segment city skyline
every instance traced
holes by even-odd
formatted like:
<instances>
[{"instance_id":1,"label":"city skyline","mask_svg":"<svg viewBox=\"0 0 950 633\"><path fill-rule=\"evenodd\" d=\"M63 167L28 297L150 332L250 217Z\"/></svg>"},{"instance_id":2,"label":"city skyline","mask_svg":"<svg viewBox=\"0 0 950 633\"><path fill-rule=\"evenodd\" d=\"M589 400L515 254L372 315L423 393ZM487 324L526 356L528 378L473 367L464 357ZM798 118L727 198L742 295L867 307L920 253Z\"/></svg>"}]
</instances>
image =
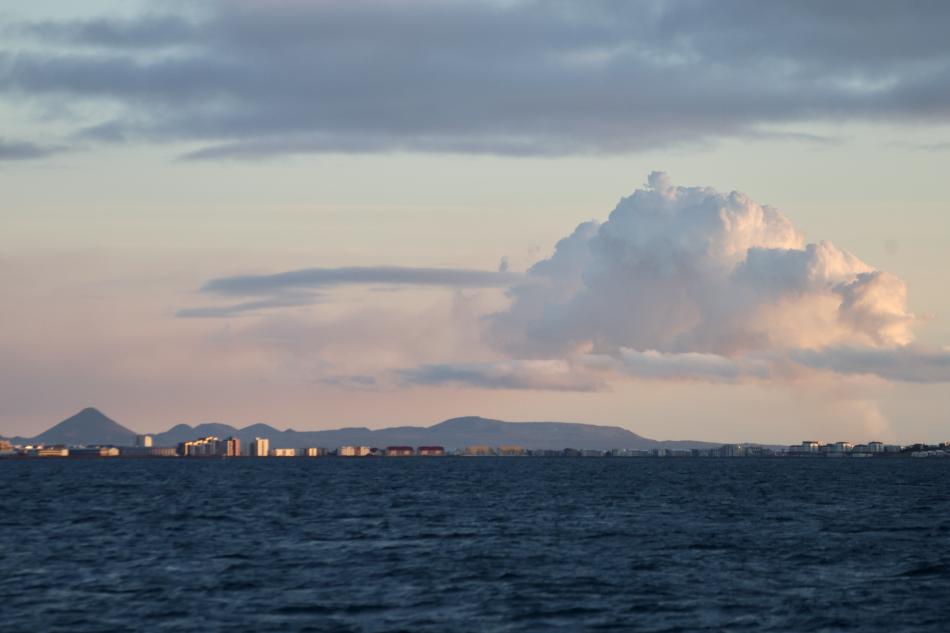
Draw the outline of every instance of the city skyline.
<instances>
[{"instance_id":1,"label":"city skyline","mask_svg":"<svg viewBox=\"0 0 950 633\"><path fill-rule=\"evenodd\" d=\"M399 9L365 3L123 3L101 0L76 6L44 1L0 11L6 36L0 50L0 183L4 191L0 237L0 290L5 295L0 344L0 436L29 436L92 403L136 429L166 428L174 422L258 423L304 430L427 424L469 413L506 420L557 420L616 426L659 439L790 444L804 438L945 442L950 375L950 295L945 293L950 202L943 175L950 150L950 53L943 41L950 13L937 3L909 15L897 6L868 7L865 21L820 5L725 3L712 20L699 3L592 3L583 12L513 1L468 5L408 2ZM823 25L806 46L794 34L802 24Z\"/></svg>"}]
</instances>

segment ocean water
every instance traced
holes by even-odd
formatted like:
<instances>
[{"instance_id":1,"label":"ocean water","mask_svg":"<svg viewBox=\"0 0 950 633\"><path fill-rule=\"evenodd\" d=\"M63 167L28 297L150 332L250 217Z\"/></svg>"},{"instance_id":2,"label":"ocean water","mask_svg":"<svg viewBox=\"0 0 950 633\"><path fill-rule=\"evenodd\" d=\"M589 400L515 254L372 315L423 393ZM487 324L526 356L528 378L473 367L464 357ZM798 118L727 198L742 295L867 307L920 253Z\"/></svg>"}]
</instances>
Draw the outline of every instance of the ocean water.
<instances>
[{"instance_id":1,"label":"ocean water","mask_svg":"<svg viewBox=\"0 0 950 633\"><path fill-rule=\"evenodd\" d=\"M0 460L0 631L413 631L950 631L950 460L880 460L427 458L384 459L152 460Z\"/></svg>"}]
</instances>

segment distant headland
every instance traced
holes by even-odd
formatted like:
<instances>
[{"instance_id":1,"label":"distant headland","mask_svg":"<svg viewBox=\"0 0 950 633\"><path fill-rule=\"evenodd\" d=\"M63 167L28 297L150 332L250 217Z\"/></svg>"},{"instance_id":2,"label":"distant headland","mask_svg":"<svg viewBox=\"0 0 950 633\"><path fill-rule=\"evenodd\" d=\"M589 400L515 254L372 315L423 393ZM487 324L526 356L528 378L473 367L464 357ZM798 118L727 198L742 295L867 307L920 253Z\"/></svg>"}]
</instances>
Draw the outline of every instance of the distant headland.
<instances>
[{"instance_id":1,"label":"distant headland","mask_svg":"<svg viewBox=\"0 0 950 633\"><path fill-rule=\"evenodd\" d=\"M181 423L163 432L139 435L94 408L86 408L33 438L15 437L0 441L0 456L45 456L234 457L243 456L304 457L333 456L350 457L375 456L550 456L691 457L799 457L816 456L839 457L950 457L950 444L901 446L874 442L856 445L849 442L821 443L813 440L790 446L754 444L723 444L695 441L661 441L643 437L622 427L560 422L509 422L473 416L453 418L431 426L400 426L374 430L363 427L318 431L279 430L266 424L254 424L240 429L226 424L208 423L193 426Z\"/></svg>"}]
</instances>

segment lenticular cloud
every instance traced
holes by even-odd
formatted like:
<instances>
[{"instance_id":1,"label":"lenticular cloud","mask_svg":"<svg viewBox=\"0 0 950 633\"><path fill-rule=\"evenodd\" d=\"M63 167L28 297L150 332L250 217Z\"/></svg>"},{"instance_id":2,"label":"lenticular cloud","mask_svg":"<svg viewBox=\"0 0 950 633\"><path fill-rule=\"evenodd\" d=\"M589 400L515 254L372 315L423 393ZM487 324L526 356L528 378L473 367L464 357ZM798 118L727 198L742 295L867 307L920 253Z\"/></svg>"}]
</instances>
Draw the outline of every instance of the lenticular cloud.
<instances>
[{"instance_id":1,"label":"lenticular cloud","mask_svg":"<svg viewBox=\"0 0 950 633\"><path fill-rule=\"evenodd\" d=\"M491 341L509 353L524 358L542 358L582 352L623 357L633 351L656 351L666 354L712 354L728 357L787 350L839 347L894 347L909 344L914 317L906 308L906 284L895 276L879 271L828 242L807 243L785 215L738 192L720 193L708 187L675 187L665 174L654 171L645 187L622 199L604 223L586 222L558 243L552 256L531 266L524 281L511 288L511 308L489 318Z\"/></svg>"}]
</instances>

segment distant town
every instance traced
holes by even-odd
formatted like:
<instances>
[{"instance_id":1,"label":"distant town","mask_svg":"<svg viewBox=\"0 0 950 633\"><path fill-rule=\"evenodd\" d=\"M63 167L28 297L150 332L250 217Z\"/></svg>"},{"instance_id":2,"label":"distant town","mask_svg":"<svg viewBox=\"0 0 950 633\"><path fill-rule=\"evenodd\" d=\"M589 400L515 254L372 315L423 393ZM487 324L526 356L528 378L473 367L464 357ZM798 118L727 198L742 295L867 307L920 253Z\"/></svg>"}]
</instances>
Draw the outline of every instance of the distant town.
<instances>
[{"instance_id":1,"label":"distant town","mask_svg":"<svg viewBox=\"0 0 950 633\"><path fill-rule=\"evenodd\" d=\"M154 458L272 458L475 457L650 458L884 458L910 457L917 458L950 457L950 442L934 445L916 444L908 446L893 445L875 441L864 444L845 442L824 443L809 440L783 448L772 448L759 445L727 444L707 449L625 449L597 450L577 448L551 449L534 449L516 445L472 445L450 451L441 446L388 446L384 448L355 445L345 445L330 449L323 447L292 448L288 447L271 447L269 438L258 438L244 443L237 437L220 438L209 436L179 443L173 447L155 446L152 435L137 435L134 446L91 445L19 445L0 439L0 458L108 458L121 457Z\"/></svg>"},{"instance_id":2,"label":"distant town","mask_svg":"<svg viewBox=\"0 0 950 633\"><path fill-rule=\"evenodd\" d=\"M0 458L175 458L196 459L219 458L409 458L444 457L657 458L853 458L950 457L950 443L899 445L874 441L866 443L805 441L791 446L733 443L722 444L688 441L660 441L644 438L624 428L561 422L508 422L473 416L449 419L429 427L405 426L376 430L361 427L321 431L282 431L262 423L240 429L224 424L208 423L193 427L181 423L161 433L139 433L122 426L95 408L86 408L33 438L0 438Z\"/></svg>"}]
</instances>

